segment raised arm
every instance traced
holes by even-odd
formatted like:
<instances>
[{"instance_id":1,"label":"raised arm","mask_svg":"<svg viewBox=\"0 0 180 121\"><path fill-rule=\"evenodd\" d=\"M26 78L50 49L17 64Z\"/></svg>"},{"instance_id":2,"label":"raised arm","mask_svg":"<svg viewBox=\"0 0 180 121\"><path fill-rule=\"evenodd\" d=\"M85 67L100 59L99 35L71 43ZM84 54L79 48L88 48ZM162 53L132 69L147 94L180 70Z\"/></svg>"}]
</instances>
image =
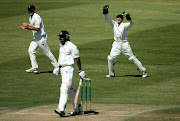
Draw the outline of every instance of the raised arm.
<instances>
[{"instance_id":1,"label":"raised arm","mask_svg":"<svg viewBox=\"0 0 180 121\"><path fill-rule=\"evenodd\" d=\"M104 5L103 8L103 12L104 18L113 28L114 22L114 21L110 19L108 15L108 11L109 5Z\"/></svg>"}]
</instances>

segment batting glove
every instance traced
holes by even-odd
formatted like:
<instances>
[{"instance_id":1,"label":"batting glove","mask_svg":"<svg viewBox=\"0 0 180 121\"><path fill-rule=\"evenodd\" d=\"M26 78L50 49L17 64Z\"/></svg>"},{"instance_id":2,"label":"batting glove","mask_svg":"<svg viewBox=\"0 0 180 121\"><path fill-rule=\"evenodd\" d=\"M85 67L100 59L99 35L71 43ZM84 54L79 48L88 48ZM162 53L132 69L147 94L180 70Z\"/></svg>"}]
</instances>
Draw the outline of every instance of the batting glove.
<instances>
[{"instance_id":1,"label":"batting glove","mask_svg":"<svg viewBox=\"0 0 180 121\"><path fill-rule=\"evenodd\" d=\"M60 69L61 68L57 67L53 70L53 75L54 73L57 77L58 76Z\"/></svg>"},{"instance_id":2,"label":"batting glove","mask_svg":"<svg viewBox=\"0 0 180 121\"><path fill-rule=\"evenodd\" d=\"M103 14L107 14L108 12L109 5L106 5L106 3L103 7Z\"/></svg>"},{"instance_id":3,"label":"batting glove","mask_svg":"<svg viewBox=\"0 0 180 121\"><path fill-rule=\"evenodd\" d=\"M86 75L84 71L80 70L78 71L80 78L84 79Z\"/></svg>"},{"instance_id":4,"label":"batting glove","mask_svg":"<svg viewBox=\"0 0 180 121\"><path fill-rule=\"evenodd\" d=\"M130 14L125 11L121 14L126 17L127 20L131 20Z\"/></svg>"}]
</instances>

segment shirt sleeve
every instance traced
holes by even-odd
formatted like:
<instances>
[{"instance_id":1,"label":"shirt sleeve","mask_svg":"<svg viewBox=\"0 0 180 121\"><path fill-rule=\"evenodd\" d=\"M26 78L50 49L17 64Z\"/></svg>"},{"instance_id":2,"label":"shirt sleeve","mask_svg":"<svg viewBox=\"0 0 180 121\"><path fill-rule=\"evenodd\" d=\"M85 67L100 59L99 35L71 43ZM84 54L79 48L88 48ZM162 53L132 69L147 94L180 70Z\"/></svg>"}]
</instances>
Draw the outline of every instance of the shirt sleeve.
<instances>
[{"instance_id":1,"label":"shirt sleeve","mask_svg":"<svg viewBox=\"0 0 180 121\"><path fill-rule=\"evenodd\" d=\"M131 19L129 22L125 23L124 24L126 29L130 29L134 24L133 20Z\"/></svg>"},{"instance_id":2,"label":"shirt sleeve","mask_svg":"<svg viewBox=\"0 0 180 121\"><path fill-rule=\"evenodd\" d=\"M76 58L80 57L79 50L78 51L77 47L74 47L72 50L72 55L75 59Z\"/></svg>"},{"instance_id":3,"label":"shirt sleeve","mask_svg":"<svg viewBox=\"0 0 180 121\"><path fill-rule=\"evenodd\" d=\"M104 15L104 19L113 27L115 22L109 18L108 14L102 14Z\"/></svg>"}]
</instances>

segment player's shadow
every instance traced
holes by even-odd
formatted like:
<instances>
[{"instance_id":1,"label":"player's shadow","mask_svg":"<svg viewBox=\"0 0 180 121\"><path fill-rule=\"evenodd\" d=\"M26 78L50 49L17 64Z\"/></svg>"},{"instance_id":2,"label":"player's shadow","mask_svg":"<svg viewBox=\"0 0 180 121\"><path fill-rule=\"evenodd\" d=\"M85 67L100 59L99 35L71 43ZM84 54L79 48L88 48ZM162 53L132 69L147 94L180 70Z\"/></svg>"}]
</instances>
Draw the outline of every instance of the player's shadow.
<instances>
[{"instance_id":1,"label":"player's shadow","mask_svg":"<svg viewBox=\"0 0 180 121\"><path fill-rule=\"evenodd\" d=\"M99 112L93 111L84 111L84 114L92 115L96 115L100 113Z\"/></svg>"},{"instance_id":2,"label":"player's shadow","mask_svg":"<svg viewBox=\"0 0 180 121\"><path fill-rule=\"evenodd\" d=\"M53 73L53 71L44 71L40 72L36 73L36 74L49 73Z\"/></svg>"},{"instance_id":3,"label":"player's shadow","mask_svg":"<svg viewBox=\"0 0 180 121\"><path fill-rule=\"evenodd\" d=\"M98 115L99 113L100 112L92 111L84 111L84 114L82 114L86 116L91 115ZM81 116L79 115L72 115L69 113L71 115L66 115L62 117L65 117L78 116Z\"/></svg>"},{"instance_id":4,"label":"player's shadow","mask_svg":"<svg viewBox=\"0 0 180 121\"><path fill-rule=\"evenodd\" d=\"M142 75L125 75L121 76L114 76L117 77L141 77L142 79ZM151 76L147 76L146 78L149 77Z\"/></svg>"}]
</instances>

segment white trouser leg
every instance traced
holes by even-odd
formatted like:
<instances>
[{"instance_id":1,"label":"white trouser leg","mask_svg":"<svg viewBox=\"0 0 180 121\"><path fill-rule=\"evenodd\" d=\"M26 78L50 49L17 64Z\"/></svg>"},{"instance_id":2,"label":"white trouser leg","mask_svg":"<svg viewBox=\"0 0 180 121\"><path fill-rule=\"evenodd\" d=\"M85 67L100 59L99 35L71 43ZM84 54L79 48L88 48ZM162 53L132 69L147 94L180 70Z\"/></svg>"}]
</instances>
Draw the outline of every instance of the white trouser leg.
<instances>
[{"instance_id":1,"label":"white trouser leg","mask_svg":"<svg viewBox=\"0 0 180 121\"><path fill-rule=\"evenodd\" d=\"M108 58L108 63L109 75L113 75L114 76L115 75L114 68L115 62L109 58L111 57L109 55Z\"/></svg>"},{"instance_id":2,"label":"white trouser leg","mask_svg":"<svg viewBox=\"0 0 180 121\"><path fill-rule=\"evenodd\" d=\"M62 111L64 111L64 108L67 102L68 98L68 92L70 89L72 85L73 76L74 72L74 67L72 66L67 66L65 67L61 67L62 84L61 85L60 92L60 96L58 108Z\"/></svg>"},{"instance_id":3,"label":"white trouser leg","mask_svg":"<svg viewBox=\"0 0 180 121\"><path fill-rule=\"evenodd\" d=\"M55 68L59 66L59 65L56 59L50 50L49 46L48 45L47 38L46 37L42 37L41 40L38 41L38 44L39 46L42 50L45 55L50 59L51 63Z\"/></svg>"},{"instance_id":4,"label":"white trouser leg","mask_svg":"<svg viewBox=\"0 0 180 121\"><path fill-rule=\"evenodd\" d=\"M68 87L66 83L62 83L61 85L60 92L60 96L58 108L61 110L59 111L64 111L64 109L68 99Z\"/></svg>"},{"instance_id":5,"label":"white trouser leg","mask_svg":"<svg viewBox=\"0 0 180 121\"><path fill-rule=\"evenodd\" d=\"M28 51L31 62L32 69L33 68L38 68L38 65L36 59L36 54L38 46L37 42L36 41L32 41L30 44Z\"/></svg>"},{"instance_id":6,"label":"white trouser leg","mask_svg":"<svg viewBox=\"0 0 180 121\"><path fill-rule=\"evenodd\" d=\"M115 75L114 68L114 66L121 52L121 43L119 43L115 41L114 40L110 54L108 57L108 63L109 75Z\"/></svg>"},{"instance_id":7,"label":"white trouser leg","mask_svg":"<svg viewBox=\"0 0 180 121\"><path fill-rule=\"evenodd\" d=\"M134 56L130 46L129 42L125 42L127 43L123 43L122 49L123 48L122 50L124 55L127 57L128 57L129 60L132 61L137 68L140 72L141 73L146 70L142 65L142 63Z\"/></svg>"},{"instance_id":8,"label":"white trouser leg","mask_svg":"<svg viewBox=\"0 0 180 121\"><path fill-rule=\"evenodd\" d=\"M142 73L147 70L143 67L141 62L133 55L134 56L129 57L129 60L132 61L139 71L141 73Z\"/></svg>"}]
</instances>

